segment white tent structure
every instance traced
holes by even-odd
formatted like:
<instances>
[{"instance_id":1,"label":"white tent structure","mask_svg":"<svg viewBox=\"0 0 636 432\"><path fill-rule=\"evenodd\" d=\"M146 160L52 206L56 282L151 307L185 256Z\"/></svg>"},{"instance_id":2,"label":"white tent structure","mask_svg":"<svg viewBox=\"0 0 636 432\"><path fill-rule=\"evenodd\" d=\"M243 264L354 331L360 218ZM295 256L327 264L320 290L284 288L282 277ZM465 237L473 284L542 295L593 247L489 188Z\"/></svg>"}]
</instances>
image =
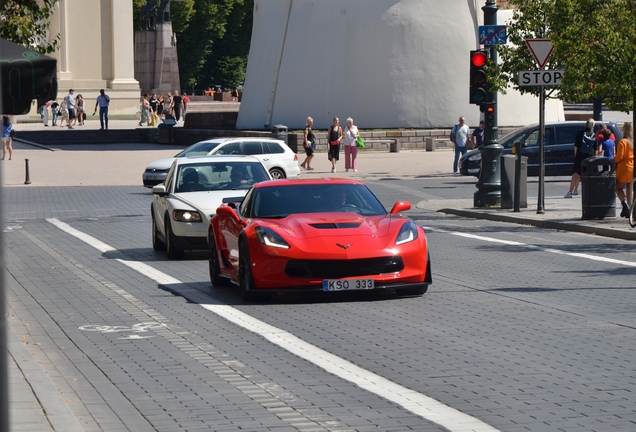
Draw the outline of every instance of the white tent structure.
<instances>
[{"instance_id":1,"label":"white tent structure","mask_svg":"<svg viewBox=\"0 0 636 432\"><path fill-rule=\"evenodd\" d=\"M353 117L360 128L425 128L448 127L456 123L460 115L466 116L468 125L477 125L480 117L479 109L468 101L469 51L477 48L477 28L483 14L480 8L486 1L460 0L255 0L253 32L242 101L237 123L237 129L263 129L275 124L283 124L292 129L303 128L307 116L313 116L316 129L325 129L334 117ZM538 121L538 100L530 96L521 97L516 91L499 97L499 125L521 125ZM546 121L563 119L562 104L550 101L546 107ZM499 22L504 22L504 15L499 11Z\"/></svg>"}]
</instances>

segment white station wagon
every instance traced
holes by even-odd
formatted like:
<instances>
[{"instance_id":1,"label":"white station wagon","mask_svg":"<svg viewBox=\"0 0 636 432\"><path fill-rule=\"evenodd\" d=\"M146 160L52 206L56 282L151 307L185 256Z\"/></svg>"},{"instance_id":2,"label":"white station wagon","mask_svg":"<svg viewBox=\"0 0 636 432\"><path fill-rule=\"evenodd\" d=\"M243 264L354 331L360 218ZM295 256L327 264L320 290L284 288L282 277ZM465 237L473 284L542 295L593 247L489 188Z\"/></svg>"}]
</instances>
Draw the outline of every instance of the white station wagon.
<instances>
[{"instance_id":1,"label":"white station wagon","mask_svg":"<svg viewBox=\"0 0 636 432\"><path fill-rule=\"evenodd\" d=\"M292 178L300 176L300 168L298 164L298 157L283 141L269 138L251 138L239 137L237 138L219 138L199 142L185 149L173 158L165 159L154 162L147 167L142 177L144 186L149 188L165 181L167 173L175 158L208 155L251 155L259 159L270 173L273 179Z\"/></svg>"},{"instance_id":2,"label":"white station wagon","mask_svg":"<svg viewBox=\"0 0 636 432\"><path fill-rule=\"evenodd\" d=\"M225 200L241 201L253 184L272 178L259 160L251 156L197 156L174 159L164 184L155 185L152 189L153 199L151 206L152 228L152 245L155 250L166 250L169 259L181 259L185 250L207 250L207 231L210 219Z\"/></svg>"}]
</instances>

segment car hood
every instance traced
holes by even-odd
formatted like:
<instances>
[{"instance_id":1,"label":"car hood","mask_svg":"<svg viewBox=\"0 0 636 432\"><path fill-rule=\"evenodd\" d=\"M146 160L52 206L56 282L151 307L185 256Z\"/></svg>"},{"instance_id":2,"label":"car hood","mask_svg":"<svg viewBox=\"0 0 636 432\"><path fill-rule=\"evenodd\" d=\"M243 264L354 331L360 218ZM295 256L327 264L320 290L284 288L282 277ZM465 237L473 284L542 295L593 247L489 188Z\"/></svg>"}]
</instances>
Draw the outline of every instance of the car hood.
<instances>
[{"instance_id":1,"label":"car hood","mask_svg":"<svg viewBox=\"0 0 636 432\"><path fill-rule=\"evenodd\" d=\"M174 194L170 197L173 201L172 204L175 209L183 205L191 207L199 211L204 214L207 220L216 213L216 209L222 205L224 198L237 197L244 197L248 190L225 190L221 191L213 191L191 192Z\"/></svg>"},{"instance_id":2,"label":"car hood","mask_svg":"<svg viewBox=\"0 0 636 432\"><path fill-rule=\"evenodd\" d=\"M469 151L461 157L462 160L466 159L476 154L480 154L480 152L478 149L474 149Z\"/></svg>"},{"instance_id":3,"label":"car hood","mask_svg":"<svg viewBox=\"0 0 636 432\"><path fill-rule=\"evenodd\" d=\"M326 257L355 257L374 256L379 251L392 251L396 249L395 240L399 231L406 219L399 216L384 215L367 217L356 214L352 215L345 213L323 213L319 215L294 215L283 219L267 221L268 227L279 233L302 254L309 254L313 255L317 253Z\"/></svg>"},{"instance_id":4,"label":"car hood","mask_svg":"<svg viewBox=\"0 0 636 432\"><path fill-rule=\"evenodd\" d=\"M299 239L305 238L328 237L338 238L351 237L383 237L389 235L393 230L396 234L406 219L399 216L384 215L372 216L363 216L356 213L322 213L320 214L293 215L280 219L268 219L266 225L277 231Z\"/></svg>"},{"instance_id":5,"label":"car hood","mask_svg":"<svg viewBox=\"0 0 636 432\"><path fill-rule=\"evenodd\" d=\"M164 159L156 161L147 166L146 170L154 170L167 171L171 166L175 159L176 158L167 158L169 159Z\"/></svg>"}]
</instances>

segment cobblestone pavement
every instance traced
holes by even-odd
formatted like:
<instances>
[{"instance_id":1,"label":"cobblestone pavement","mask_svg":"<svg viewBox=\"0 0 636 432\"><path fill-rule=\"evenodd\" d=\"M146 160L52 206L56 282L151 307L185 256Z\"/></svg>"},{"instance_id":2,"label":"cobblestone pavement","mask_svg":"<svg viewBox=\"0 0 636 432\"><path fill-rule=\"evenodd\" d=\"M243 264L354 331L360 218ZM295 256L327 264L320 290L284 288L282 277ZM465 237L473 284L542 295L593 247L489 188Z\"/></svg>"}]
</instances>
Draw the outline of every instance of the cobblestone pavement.
<instances>
[{"instance_id":1,"label":"cobblestone pavement","mask_svg":"<svg viewBox=\"0 0 636 432\"><path fill-rule=\"evenodd\" d=\"M0 164L4 185L6 266L12 268L5 281L8 309L12 431L237 430L237 425L246 430L441 430L438 426L352 384L322 372L263 339L241 331L227 321L191 305L206 302L225 302L304 339L403 385L412 386L504 430L586 430L634 430L633 372L625 352L613 342L627 340L635 324L628 310L632 273L622 270L605 292L591 291L583 309L569 303L568 292L579 287L582 281L573 274L557 289L543 285L536 269L555 274L562 270L558 264L537 255L525 274L516 275L526 288L515 288L495 279L487 288L452 274L453 253L465 245L432 232L428 235L441 252L435 259L440 269L435 292L417 301L389 298L390 302L358 302L345 297L342 302L309 304L295 301L246 307L228 290L210 289L201 253L178 263L147 257L149 191L141 188L141 173L149 162L176 154L176 146L115 146L93 151L67 146L53 151L17 143L15 160ZM623 219L580 222L580 199L547 198L545 216L530 208L516 214L509 210L474 209L469 199L422 196L416 206L435 227L443 213L479 219L504 219L521 225L508 232L495 223L485 220L479 234L496 232L512 241L518 233L539 236L530 225L561 223L566 231L582 231L596 227L599 235L576 246L608 251L611 245L602 236L625 238L631 231ZM428 178L462 182L450 175L451 152L361 153L359 173L336 173L374 183L389 196L407 189L399 182ZM99 254L76 239L60 233L46 218L61 219L113 246L114 250ZM147 279L117 260L146 262L180 281L175 284L149 285ZM301 176L331 176L325 155L316 155L316 171ZM505 299L504 315L490 296L478 297L471 293L486 289ZM13 163L30 158L32 184L24 185L24 163ZM514 251L512 246L490 258L505 264ZM627 242L611 246L618 254L630 254L634 248ZM589 273L615 271L600 262L588 267ZM600 310L592 310L610 297L618 302ZM500 334L492 333L493 320L500 320ZM551 246L557 248L564 239L557 234ZM399 325L404 320L418 324L409 329ZM450 222L465 225L468 219L456 218ZM591 408L589 417L580 411L583 405ZM383 348L396 355L388 359Z\"/></svg>"}]
</instances>

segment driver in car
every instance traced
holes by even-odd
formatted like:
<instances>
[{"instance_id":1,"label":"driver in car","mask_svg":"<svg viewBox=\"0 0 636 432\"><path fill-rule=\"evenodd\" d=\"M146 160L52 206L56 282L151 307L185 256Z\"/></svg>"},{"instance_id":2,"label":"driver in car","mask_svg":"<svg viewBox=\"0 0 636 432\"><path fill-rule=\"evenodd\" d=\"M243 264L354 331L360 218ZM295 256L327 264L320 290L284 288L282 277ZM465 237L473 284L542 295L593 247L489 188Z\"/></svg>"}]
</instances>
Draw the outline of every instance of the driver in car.
<instances>
[{"instance_id":1,"label":"driver in car","mask_svg":"<svg viewBox=\"0 0 636 432\"><path fill-rule=\"evenodd\" d=\"M331 201L332 211L345 211L344 208L346 206L347 196L347 192L343 189L336 189L331 196L330 201Z\"/></svg>"},{"instance_id":2,"label":"driver in car","mask_svg":"<svg viewBox=\"0 0 636 432\"><path fill-rule=\"evenodd\" d=\"M250 184L250 180L248 176L245 168L237 165L232 168L230 175L230 181L227 186L231 189L233 189Z\"/></svg>"}]
</instances>

